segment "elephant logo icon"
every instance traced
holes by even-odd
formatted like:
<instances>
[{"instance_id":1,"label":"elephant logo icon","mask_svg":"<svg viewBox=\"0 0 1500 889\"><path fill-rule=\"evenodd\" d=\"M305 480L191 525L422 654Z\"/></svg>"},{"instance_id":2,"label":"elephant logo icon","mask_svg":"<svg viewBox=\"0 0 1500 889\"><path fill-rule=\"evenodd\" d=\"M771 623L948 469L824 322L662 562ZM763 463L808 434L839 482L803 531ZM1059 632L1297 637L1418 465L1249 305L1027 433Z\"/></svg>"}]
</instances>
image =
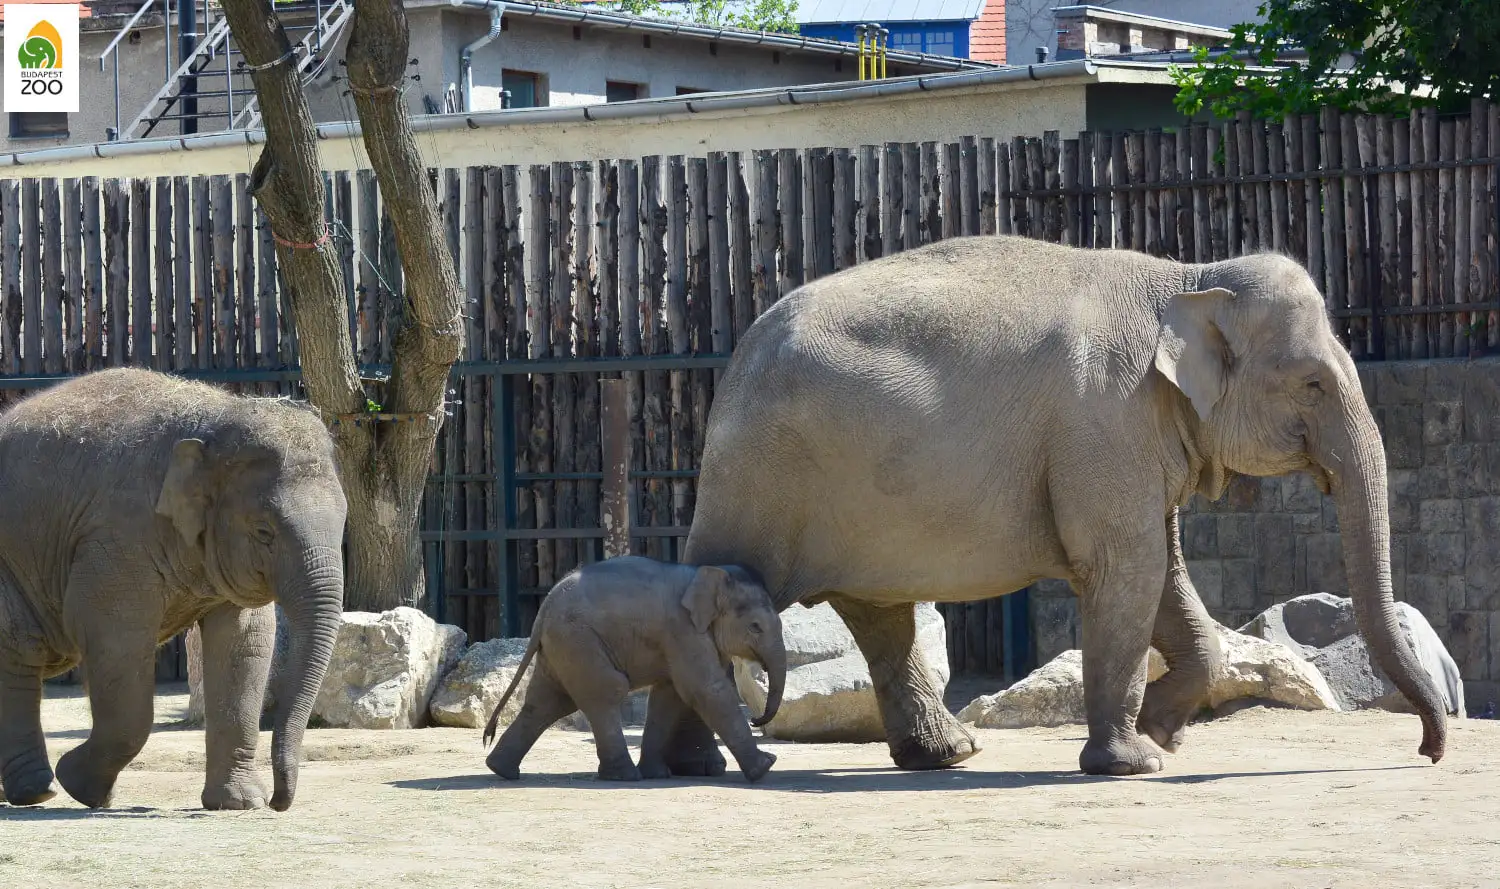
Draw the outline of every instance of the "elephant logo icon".
<instances>
[{"instance_id":1,"label":"elephant logo icon","mask_svg":"<svg viewBox=\"0 0 1500 889\"><path fill-rule=\"evenodd\" d=\"M63 68L62 49L62 39L56 28L46 20L40 20L30 31L17 52L19 64L23 69L59 69Z\"/></svg>"}]
</instances>

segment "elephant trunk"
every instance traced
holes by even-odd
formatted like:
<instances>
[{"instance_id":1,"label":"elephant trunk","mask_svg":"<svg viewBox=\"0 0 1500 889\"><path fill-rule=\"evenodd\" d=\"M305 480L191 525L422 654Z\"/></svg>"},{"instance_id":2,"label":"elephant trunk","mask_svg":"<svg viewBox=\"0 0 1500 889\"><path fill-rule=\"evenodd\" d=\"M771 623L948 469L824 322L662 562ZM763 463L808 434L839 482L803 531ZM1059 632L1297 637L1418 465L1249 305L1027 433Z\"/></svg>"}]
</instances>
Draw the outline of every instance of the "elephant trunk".
<instances>
[{"instance_id":1,"label":"elephant trunk","mask_svg":"<svg viewBox=\"0 0 1500 889\"><path fill-rule=\"evenodd\" d=\"M314 546L304 551L299 565L279 587L277 598L287 617L290 633L290 644L286 664L279 678L272 755L274 789L271 807L279 812L290 808L295 794L303 737L329 664L340 624L344 586L342 556L338 547Z\"/></svg>"},{"instance_id":2,"label":"elephant trunk","mask_svg":"<svg viewBox=\"0 0 1500 889\"><path fill-rule=\"evenodd\" d=\"M757 658L767 672L769 680L768 694L762 715L750 721L756 727L761 727L769 723L776 715L782 702L785 687L787 668L787 658L784 642L778 637L763 641L757 652Z\"/></svg>"},{"instance_id":3,"label":"elephant trunk","mask_svg":"<svg viewBox=\"0 0 1500 889\"><path fill-rule=\"evenodd\" d=\"M1385 456L1380 433L1360 396L1357 379L1346 385L1356 390L1350 399L1357 407L1338 412L1324 432L1316 458L1330 479L1341 530L1348 585L1360 631L1376 662L1418 712L1423 725L1423 741L1418 751L1436 763L1444 754L1446 731L1446 707L1434 681L1424 670L1399 625L1392 589L1389 515Z\"/></svg>"}]
</instances>

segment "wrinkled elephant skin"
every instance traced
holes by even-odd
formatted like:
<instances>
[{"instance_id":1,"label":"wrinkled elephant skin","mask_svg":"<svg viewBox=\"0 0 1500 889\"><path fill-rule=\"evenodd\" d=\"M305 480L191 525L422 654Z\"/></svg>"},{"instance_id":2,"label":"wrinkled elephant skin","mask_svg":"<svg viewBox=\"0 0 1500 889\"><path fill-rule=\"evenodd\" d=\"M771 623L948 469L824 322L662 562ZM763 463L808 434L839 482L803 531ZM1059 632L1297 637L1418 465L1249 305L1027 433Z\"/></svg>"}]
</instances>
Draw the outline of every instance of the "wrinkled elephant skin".
<instances>
[{"instance_id":1,"label":"wrinkled elephant skin","mask_svg":"<svg viewBox=\"0 0 1500 889\"><path fill-rule=\"evenodd\" d=\"M334 464L333 441L316 414L280 400L244 398L207 386L144 370L118 369L86 374L25 399L0 418L0 595L0 770L5 798L14 805L41 804L61 789L88 807L111 806L117 776L145 744L152 724L155 648L196 622L202 633L207 763L201 802L208 809L288 808L294 797L302 736L329 658L343 599L342 535L347 507ZM94 723L88 738L59 759L54 783L39 719L42 681L76 666L83 668ZM272 754L274 784L269 793L255 767L259 722L275 637L274 602L283 606L292 633L279 693Z\"/></svg>"}]
</instances>

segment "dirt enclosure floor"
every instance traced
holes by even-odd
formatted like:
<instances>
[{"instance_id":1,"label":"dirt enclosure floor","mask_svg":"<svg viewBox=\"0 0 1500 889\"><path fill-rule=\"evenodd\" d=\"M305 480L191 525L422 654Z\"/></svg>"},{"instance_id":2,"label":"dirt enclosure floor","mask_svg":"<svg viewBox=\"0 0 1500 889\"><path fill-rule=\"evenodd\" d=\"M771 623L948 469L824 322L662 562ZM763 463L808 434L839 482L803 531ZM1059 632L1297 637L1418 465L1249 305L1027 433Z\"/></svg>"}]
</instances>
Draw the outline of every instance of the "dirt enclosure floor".
<instances>
[{"instance_id":1,"label":"dirt enclosure floor","mask_svg":"<svg viewBox=\"0 0 1500 889\"><path fill-rule=\"evenodd\" d=\"M186 697L177 686L158 697L158 729L118 785L115 810L89 812L63 796L38 809L0 808L0 887L315 887L831 887L1172 886L1195 887L1500 887L1500 721L1461 720L1452 726L1448 756L1435 767L1416 757L1419 726L1415 717L1386 714L1310 714L1254 709L1191 730L1187 744L1158 777L1122 779L1088 778L1075 772L1082 728L979 732L984 751L959 769L918 774L894 770L882 745L768 745L781 758L763 785L748 786L736 772L722 779L606 784L593 780L593 748L588 734L551 730L525 762L522 782L504 784L484 770L478 731L438 729L394 732L309 731L299 794L291 812L206 813L198 808L203 759L203 732L171 726L185 711ZM50 690L44 714L53 760L87 733L87 704L72 690Z\"/></svg>"}]
</instances>

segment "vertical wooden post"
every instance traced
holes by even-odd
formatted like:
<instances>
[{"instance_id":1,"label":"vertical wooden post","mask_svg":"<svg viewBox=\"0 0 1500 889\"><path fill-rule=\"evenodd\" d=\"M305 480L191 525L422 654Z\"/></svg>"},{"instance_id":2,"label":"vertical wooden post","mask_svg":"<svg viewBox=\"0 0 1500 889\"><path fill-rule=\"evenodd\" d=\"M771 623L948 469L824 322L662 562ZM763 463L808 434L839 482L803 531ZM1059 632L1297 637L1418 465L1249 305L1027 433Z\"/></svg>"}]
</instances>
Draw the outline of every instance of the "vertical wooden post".
<instances>
[{"instance_id":1,"label":"vertical wooden post","mask_svg":"<svg viewBox=\"0 0 1500 889\"><path fill-rule=\"evenodd\" d=\"M804 282L804 262L802 218L803 176L802 156L794 149L783 149L777 154L778 164L777 192L780 207L779 222L781 247L779 295L785 295Z\"/></svg>"},{"instance_id":2,"label":"vertical wooden post","mask_svg":"<svg viewBox=\"0 0 1500 889\"><path fill-rule=\"evenodd\" d=\"M776 302L780 294L780 285L777 269L777 259L779 244L778 176L778 157L774 151L756 150L753 155L755 187L754 216L754 280L753 315L758 316Z\"/></svg>"},{"instance_id":3,"label":"vertical wooden post","mask_svg":"<svg viewBox=\"0 0 1500 889\"><path fill-rule=\"evenodd\" d=\"M977 193L978 235L994 235L998 232L997 147L996 141L990 137L983 137L978 141L976 164Z\"/></svg>"},{"instance_id":4,"label":"vertical wooden post","mask_svg":"<svg viewBox=\"0 0 1500 889\"><path fill-rule=\"evenodd\" d=\"M631 514L629 474L631 463L631 442L626 380L620 379L604 379L599 381L601 410L601 439L603 480L601 488L601 525L604 530L604 555L606 559L631 554Z\"/></svg>"},{"instance_id":5,"label":"vertical wooden post","mask_svg":"<svg viewBox=\"0 0 1500 889\"><path fill-rule=\"evenodd\" d=\"M84 331L85 369L92 370L102 366L102 352L103 289L104 273L102 247L100 188L98 177L87 177L82 180L82 237L84 298L82 304Z\"/></svg>"},{"instance_id":6,"label":"vertical wooden post","mask_svg":"<svg viewBox=\"0 0 1500 889\"><path fill-rule=\"evenodd\" d=\"M49 178L42 182L43 303L44 321L42 328L44 367L49 374L60 374L65 370L63 345L65 341L63 305L64 301L60 181ZM141 226L149 236L149 220L142 220Z\"/></svg>"},{"instance_id":7,"label":"vertical wooden post","mask_svg":"<svg viewBox=\"0 0 1500 889\"><path fill-rule=\"evenodd\" d=\"M77 178L64 181L62 218L65 256L64 275L65 284L67 340L65 356L65 367L71 374L84 371L84 356L82 330L82 318L86 289L84 284L83 263L81 183Z\"/></svg>"},{"instance_id":8,"label":"vertical wooden post","mask_svg":"<svg viewBox=\"0 0 1500 889\"><path fill-rule=\"evenodd\" d=\"M21 333L14 321L19 318L22 300L21 199L20 183L14 180L0 181L0 245L0 350L3 354L3 362L0 366L7 375L14 375L21 371L20 345Z\"/></svg>"},{"instance_id":9,"label":"vertical wooden post","mask_svg":"<svg viewBox=\"0 0 1500 889\"><path fill-rule=\"evenodd\" d=\"M726 186L728 194L728 240L730 254L729 273L732 325L731 344L738 341L755 319L753 258L752 250L750 193L747 184L747 156L737 151L726 154Z\"/></svg>"}]
</instances>

